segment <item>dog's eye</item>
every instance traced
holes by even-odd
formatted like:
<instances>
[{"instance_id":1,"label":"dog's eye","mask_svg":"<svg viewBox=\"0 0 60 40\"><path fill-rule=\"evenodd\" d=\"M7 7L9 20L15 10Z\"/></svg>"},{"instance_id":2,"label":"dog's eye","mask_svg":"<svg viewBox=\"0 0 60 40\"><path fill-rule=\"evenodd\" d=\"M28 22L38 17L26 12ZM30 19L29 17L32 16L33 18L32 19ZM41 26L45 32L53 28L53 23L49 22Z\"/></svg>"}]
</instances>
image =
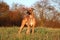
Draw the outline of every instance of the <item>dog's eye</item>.
<instances>
[{"instance_id":1,"label":"dog's eye","mask_svg":"<svg viewBox=\"0 0 60 40\"><path fill-rule=\"evenodd\" d=\"M30 9L30 11L31 11L31 10Z\"/></svg>"}]
</instances>

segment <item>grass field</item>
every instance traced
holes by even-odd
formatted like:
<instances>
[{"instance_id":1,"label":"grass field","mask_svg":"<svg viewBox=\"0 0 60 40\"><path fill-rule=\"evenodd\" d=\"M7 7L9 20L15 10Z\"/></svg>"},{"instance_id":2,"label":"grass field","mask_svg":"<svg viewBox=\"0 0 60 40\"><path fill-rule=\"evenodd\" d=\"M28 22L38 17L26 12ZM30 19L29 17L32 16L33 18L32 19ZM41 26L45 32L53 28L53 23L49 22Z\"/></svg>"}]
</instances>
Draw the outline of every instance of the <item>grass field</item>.
<instances>
[{"instance_id":1,"label":"grass field","mask_svg":"<svg viewBox=\"0 0 60 40\"><path fill-rule=\"evenodd\" d=\"M18 28L20 27L15 26L13 27L0 27L0 40L60 40L60 29L55 29L57 28L52 29L54 28L49 28L37 27L36 26L34 35L30 34L31 35L26 35L25 32L26 32L26 28L23 29L21 34L19 36L18 32Z\"/></svg>"}]
</instances>

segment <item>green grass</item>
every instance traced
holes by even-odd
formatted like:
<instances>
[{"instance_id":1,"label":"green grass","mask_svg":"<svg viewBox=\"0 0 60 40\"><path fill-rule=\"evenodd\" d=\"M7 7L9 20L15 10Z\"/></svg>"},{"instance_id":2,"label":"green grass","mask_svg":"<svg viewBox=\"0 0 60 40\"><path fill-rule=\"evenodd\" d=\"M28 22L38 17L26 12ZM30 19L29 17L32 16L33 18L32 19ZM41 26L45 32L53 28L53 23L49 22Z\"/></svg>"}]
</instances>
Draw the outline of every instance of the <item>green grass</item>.
<instances>
[{"instance_id":1,"label":"green grass","mask_svg":"<svg viewBox=\"0 0 60 40\"><path fill-rule=\"evenodd\" d=\"M0 40L60 40L60 29L57 29L53 28L55 29L51 28L38 27L35 28L35 32L34 35L30 34L31 35L26 35L25 32L26 32L26 28L23 29L21 34L19 36L18 31L19 27L15 27L17 26L13 27L0 27Z\"/></svg>"}]
</instances>

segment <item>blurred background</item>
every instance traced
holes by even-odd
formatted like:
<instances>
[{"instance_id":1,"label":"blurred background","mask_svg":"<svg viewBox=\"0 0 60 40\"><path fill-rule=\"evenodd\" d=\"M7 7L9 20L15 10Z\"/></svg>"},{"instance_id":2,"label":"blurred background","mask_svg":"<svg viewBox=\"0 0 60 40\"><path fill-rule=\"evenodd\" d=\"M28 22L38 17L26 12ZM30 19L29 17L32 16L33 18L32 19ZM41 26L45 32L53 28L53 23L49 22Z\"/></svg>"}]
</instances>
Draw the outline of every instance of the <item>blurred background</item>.
<instances>
[{"instance_id":1,"label":"blurred background","mask_svg":"<svg viewBox=\"0 0 60 40\"><path fill-rule=\"evenodd\" d=\"M35 9L34 11L33 11L37 22L36 27L38 26L47 27L51 27L56 28L54 27L59 28L60 28L60 0L26 0L28 1L24 0L0 0L0 26L20 26L21 24L22 18L23 20L23 15L25 15L28 8L32 8L31 7Z\"/></svg>"}]
</instances>

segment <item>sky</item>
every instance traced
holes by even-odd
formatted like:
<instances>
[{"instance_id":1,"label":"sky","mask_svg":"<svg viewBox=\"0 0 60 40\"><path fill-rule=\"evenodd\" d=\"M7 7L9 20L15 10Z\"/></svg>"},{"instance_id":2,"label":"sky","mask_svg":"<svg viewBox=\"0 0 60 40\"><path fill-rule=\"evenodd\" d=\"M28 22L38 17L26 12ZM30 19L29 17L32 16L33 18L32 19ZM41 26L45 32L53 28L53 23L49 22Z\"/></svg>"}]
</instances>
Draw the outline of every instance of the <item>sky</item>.
<instances>
[{"instance_id":1,"label":"sky","mask_svg":"<svg viewBox=\"0 0 60 40\"><path fill-rule=\"evenodd\" d=\"M31 7L32 5L38 1L40 0L2 0L5 2L11 7L12 7L13 3L21 4L27 6L27 7ZM49 0L50 4L56 8L56 10L60 11L60 5L58 3L54 2L51 0ZM56 1L60 2L60 0L53 0Z\"/></svg>"},{"instance_id":2,"label":"sky","mask_svg":"<svg viewBox=\"0 0 60 40\"><path fill-rule=\"evenodd\" d=\"M13 3L22 4L28 7L32 6L34 3L38 1L39 0L2 0L5 2L9 5L11 6L9 7L11 7Z\"/></svg>"},{"instance_id":3,"label":"sky","mask_svg":"<svg viewBox=\"0 0 60 40\"><path fill-rule=\"evenodd\" d=\"M57 11L60 12L60 7L59 3L57 3L60 2L60 0L55 0L51 1L53 0L49 0L51 6L54 6ZM58 2L55 2L53 1L57 1Z\"/></svg>"}]
</instances>

